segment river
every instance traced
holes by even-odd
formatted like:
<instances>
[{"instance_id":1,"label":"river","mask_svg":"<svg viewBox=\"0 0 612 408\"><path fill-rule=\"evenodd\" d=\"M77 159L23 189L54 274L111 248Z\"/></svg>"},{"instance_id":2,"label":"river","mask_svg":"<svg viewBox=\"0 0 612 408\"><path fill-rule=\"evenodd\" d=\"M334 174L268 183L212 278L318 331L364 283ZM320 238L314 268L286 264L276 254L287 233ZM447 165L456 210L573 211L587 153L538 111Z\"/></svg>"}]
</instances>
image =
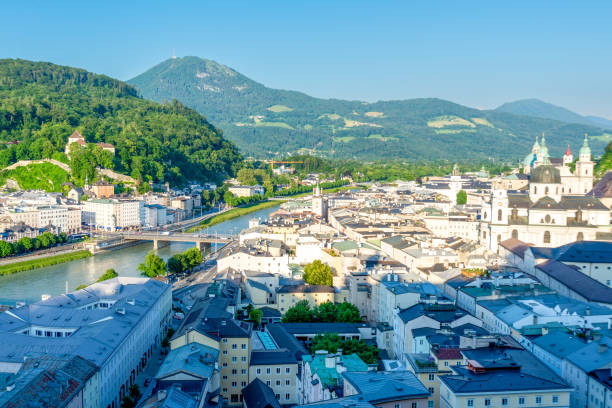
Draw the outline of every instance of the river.
<instances>
[{"instance_id":1,"label":"river","mask_svg":"<svg viewBox=\"0 0 612 408\"><path fill-rule=\"evenodd\" d=\"M120 276L139 276L138 266L143 260L146 254L154 248L151 242L141 244L100 254L90 257L52 266L18 273L11 275L0 277L0 304L13 304L17 301L34 302L40 300L43 294L54 296L65 293L67 287L68 291L72 291L79 285L92 283L109 268L114 268ZM202 231L212 232L236 234L248 227L248 221L253 218L267 219L270 213L276 211L278 206L264 209L221 223ZM174 254L195 246L190 243L172 243L167 246L161 247L157 252L162 258L167 259Z\"/></svg>"}]
</instances>

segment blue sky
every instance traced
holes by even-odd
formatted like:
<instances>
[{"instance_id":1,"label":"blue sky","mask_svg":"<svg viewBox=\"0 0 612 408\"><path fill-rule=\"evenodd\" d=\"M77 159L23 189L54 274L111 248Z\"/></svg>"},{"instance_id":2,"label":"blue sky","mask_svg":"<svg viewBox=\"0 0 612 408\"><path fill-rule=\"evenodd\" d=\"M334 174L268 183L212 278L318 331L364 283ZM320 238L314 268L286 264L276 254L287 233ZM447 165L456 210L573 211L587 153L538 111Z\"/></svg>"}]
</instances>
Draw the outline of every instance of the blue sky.
<instances>
[{"instance_id":1,"label":"blue sky","mask_svg":"<svg viewBox=\"0 0 612 408\"><path fill-rule=\"evenodd\" d=\"M130 1L85 2L84 1L5 1L0 10L0 57L40 60L80 67L126 80L170 57L174 48L177 56L194 55L216 60L270 87L299 90L314 96L373 101L422 97L437 97L479 108L491 108L507 101L535 97L579 112L612 118L612 1L398 1L217 1Z\"/></svg>"}]
</instances>

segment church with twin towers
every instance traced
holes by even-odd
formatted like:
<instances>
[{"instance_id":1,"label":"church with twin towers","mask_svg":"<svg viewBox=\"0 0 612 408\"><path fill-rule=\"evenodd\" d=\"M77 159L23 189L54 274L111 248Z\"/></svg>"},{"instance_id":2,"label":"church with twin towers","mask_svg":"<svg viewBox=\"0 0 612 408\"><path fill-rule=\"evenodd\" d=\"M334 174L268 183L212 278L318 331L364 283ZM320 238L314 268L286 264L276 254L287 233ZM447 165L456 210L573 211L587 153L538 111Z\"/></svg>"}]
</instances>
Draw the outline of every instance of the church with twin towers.
<instances>
[{"instance_id":1,"label":"church with twin towers","mask_svg":"<svg viewBox=\"0 0 612 408\"><path fill-rule=\"evenodd\" d=\"M576 241L587 240L595 240L610 233L610 210L599 200L592 196L594 163L591 158L591 152L586 134L576 162L568 145L563 158L550 158L545 137L540 140L536 139L531 151L521 163L522 172L530 176L527 188L517 191L511 191L498 187L492 188L490 196L482 203L481 216L480 241L492 251L497 251L500 242L512 238L538 246L555 247Z\"/></svg>"}]
</instances>

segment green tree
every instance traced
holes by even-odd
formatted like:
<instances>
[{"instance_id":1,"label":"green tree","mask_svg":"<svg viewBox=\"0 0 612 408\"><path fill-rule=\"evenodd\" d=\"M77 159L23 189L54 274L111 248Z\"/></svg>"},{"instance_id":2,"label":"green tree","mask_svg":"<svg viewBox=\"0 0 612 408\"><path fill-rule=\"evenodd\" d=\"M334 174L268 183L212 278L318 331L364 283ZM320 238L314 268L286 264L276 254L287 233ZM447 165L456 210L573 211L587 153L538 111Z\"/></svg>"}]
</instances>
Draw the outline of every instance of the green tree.
<instances>
[{"instance_id":1,"label":"green tree","mask_svg":"<svg viewBox=\"0 0 612 408\"><path fill-rule=\"evenodd\" d=\"M128 390L129 393L125 396L121 402L121 408L134 408L140 399L141 395L139 388L137 384L132 384Z\"/></svg>"},{"instance_id":2,"label":"green tree","mask_svg":"<svg viewBox=\"0 0 612 408\"><path fill-rule=\"evenodd\" d=\"M117 272L112 268L110 268L106 270L104 274L100 276L97 280L97 282L100 282L118 277L119 276Z\"/></svg>"},{"instance_id":3,"label":"green tree","mask_svg":"<svg viewBox=\"0 0 612 408\"><path fill-rule=\"evenodd\" d=\"M254 309L250 311L249 316L249 321L254 322L255 326L259 326L260 323L263 316L263 314L262 310L258 309Z\"/></svg>"},{"instance_id":4,"label":"green tree","mask_svg":"<svg viewBox=\"0 0 612 408\"><path fill-rule=\"evenodd\" d=\"M5 257L9 256L13 253L13 249L12 245L8 242L4 241L0 241L0 257Z\"/></svg>"},{"instance_id":5,"label":"green tree","mask_svg":"<svg viewBox=\"0 0 612 408\"><path fill-rule=\"evenodd\" d=\"M325 350L331 353L335 353L340 349L342 349L342 355L357 354L366 364L373 364L377 362L379 353L379 349L375 346L371 346L367 344L362 340L353 339L343 340L336 333L327 333L323 334L317 334L311 342L311 352L314 353L318 350Z\"/></svg>"},{"instance_id":6,"label":"green tree","mask_svg":"<svg viewBox=\"0 0 612 408\"><path fill-rule=\"evenodd\" d=\"M163 259L156 255L154 251L151 251L146 255L143 263L139 264L138 269L141 273L141 275L146 276L151 278L153 277L162 276L166 274L167 267Z\"/></svg>"},{"instance_id":7,"label":"green tree","mask_svg":"<svg viewBox=\"0 0 612 408\"><path fill-rule=\"evenodd\" d=\"M316 310L315 314L318 321L323 322L336 322L337 305L331 302L325 302L320 305Z\"/></svg>"},{"instance_id":8,"label":"green tree","mask_svg":"<svg viewBox=\"0 0 612 408\"><path fill-rule=\"evenodd\" d=\"M333 275L331 269L328 265L324 264L319 260L316 260L311 263L305 266L304 271L304 281L312 285L322 285L333 286Z\"/></svg>"},{"instance_id":9,"label":"green tree","mask_svg":"<svg viewBox=\"0 0 612 408\"><path fill-rule=\"evenodd\" d=\"M199 265L203 262L203 257L201 251L197 248L190 248L183 253L184 258L186 262L188 269L191 270Z\"/></svg>"},{"instance_id":10,"label":"green tree","mask_svg":"<svg viewBox=\"0 0 612 408\"><path fill-rule=\"evenodd\" d=\"M458 205L463 205L467 203L467 195L466 191L462 190L461 190L457 193L456 197L456 201Z\"/></svg>"},{"instance_id":11,"label":"green tree","mask_svg":"<svg viewBox=\"0 0 612 408\"><path fill-rule=\"evenodd\" d=\"M184 266L183 258L184 258L183 254L179 253L180 254L175 254L169 258L167 264L168 270L170 273L177 274L183 273L185 269Z\"/></svg>"},{"instance_id":12,"label":"green tree","mask_svg":"<svg viewBox=\"0 0 612 408\"><path fill-rule=\"evenodd\" d=\"M356 306L351 303L347 302L343 302L335 305L336 307L335 321L340 322L353 323L362 322L361 314Z\"/></svg>"},{"instance_id":13,"label":"green tree","mask_svg":"<svg viewBox=\"0 0 612 408\"><path fill-rule=\"evenodd\" d=\"M312 322L313 318L313 313L307 300L304 300L297 303L292 307L287 310L287 311L282 317L281 321L284 323Z\"/></svg>"}]
</instances>

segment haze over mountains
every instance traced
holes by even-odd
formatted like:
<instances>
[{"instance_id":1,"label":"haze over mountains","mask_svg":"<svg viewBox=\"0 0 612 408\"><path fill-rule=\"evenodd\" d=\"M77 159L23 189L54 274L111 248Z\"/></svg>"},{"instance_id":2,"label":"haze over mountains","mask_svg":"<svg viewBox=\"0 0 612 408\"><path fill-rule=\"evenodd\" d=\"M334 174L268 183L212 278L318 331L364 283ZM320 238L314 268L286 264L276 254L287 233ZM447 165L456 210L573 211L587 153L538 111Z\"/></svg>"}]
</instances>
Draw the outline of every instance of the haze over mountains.
<instances>
[{"instance_id":1,"label":"haze over mountains","mask_svg":"<svg viewBox=\"0 0 612 408\"><path fill-rule=\"evenodd\" d=\"M160 102L175 99L198 111L216 126L247 155L266 157L309 152L334 157L370 159L416 159L431 160L440 159L457 160L494 158L514 160L524 156L530 148L536 135L545 131L552 155L561 155L568 144L577 150L585 133L593 136L592 143L595 154L599 154L612 136L593 121L577 123L570 115L557 115L552 118L544 110L529 112L529 104L517 103L505 105L495 110L479 110L436 98L384 101L372 103L334 99L315 98L300 92L274 89L269 88L224 65L197 57L183 57L165 61L127 82L137 87L145 98Z\"/></svg>"},{"instance_id":2,"label":"haze over mountains","mask_svg":"<svg viewBox=\"0 0 612 408\"><path fill-rule=\"evenodd\" d=\"M592 126L601 127L605 129L612 129L612 120L607 119L595 116L583 116L579 114L562 107L547 103L537 99L524 99L517 101L506 103L496 108L496 111L505 112L522 115L551 119L569 123L577 123Z\"/></svg>"}]
</instances>

